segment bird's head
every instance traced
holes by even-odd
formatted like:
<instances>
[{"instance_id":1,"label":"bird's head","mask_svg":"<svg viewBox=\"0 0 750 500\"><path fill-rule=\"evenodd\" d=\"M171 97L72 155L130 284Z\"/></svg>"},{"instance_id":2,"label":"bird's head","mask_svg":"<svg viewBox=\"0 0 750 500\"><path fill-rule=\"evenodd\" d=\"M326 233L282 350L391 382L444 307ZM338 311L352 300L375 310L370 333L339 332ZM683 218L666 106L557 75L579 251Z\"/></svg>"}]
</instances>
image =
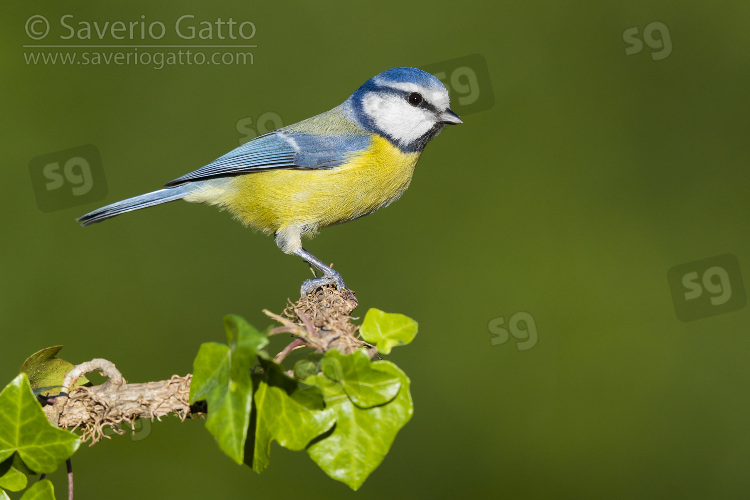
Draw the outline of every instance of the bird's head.
<instances>
[{"instance_id":1,"label":"bird's head","mask_svg":"<svg viewBox=\"0 0 750 500\"><path fill-rule=\"evenodd\" d=\"M429 140L436 136L446 124L459 124L464 122L449 107L449 95L447 89L436 77L419 69L408 67L398 67L380 73L363 84L344 104L353 119L370 132L377 133L387 138L403 151L421 151Z\"/></svg>"}]
</instances>

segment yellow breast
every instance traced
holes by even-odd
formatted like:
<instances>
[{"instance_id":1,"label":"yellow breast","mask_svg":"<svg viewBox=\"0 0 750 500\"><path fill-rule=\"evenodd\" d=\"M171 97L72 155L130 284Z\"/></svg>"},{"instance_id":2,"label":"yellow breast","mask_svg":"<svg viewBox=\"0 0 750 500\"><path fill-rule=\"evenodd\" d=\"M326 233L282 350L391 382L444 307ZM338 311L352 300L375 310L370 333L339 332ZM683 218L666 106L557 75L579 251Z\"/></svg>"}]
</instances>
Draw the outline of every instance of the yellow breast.
<instances>
[{"instance_id":1,"label":"yellow breast","mask_svg":"<svg viewBox=\"0 0 750 500\"><path fill-rule=\"evenodd\" d=\"M269 233L291 226L302 227L304 233L313 232L321 227L348 221L368 214L398 199L409 186L420 153L403 153L384 138L374 136L366 152L355 154L346 164L329 169L312 170L296 169L284 169L253 173L236 177L220 203L244 223Z\"/></svg>"}]
</instances>

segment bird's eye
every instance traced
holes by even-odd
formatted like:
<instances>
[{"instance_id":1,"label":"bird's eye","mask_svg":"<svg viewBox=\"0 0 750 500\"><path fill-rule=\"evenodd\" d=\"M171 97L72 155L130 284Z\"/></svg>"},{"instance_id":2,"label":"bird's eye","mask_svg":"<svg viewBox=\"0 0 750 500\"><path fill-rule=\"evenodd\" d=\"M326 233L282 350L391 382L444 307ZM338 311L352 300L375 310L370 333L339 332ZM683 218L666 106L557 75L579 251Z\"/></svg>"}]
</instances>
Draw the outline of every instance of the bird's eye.
<instances>
[{"instance_id":1,"label":"bird's eye","mask_svg":"<svg viewBox=\"0 0 750 500\"><path fill-rule=\"evenodd\" d=\"M423 101L423 99L422 95L416 92L413 92L407 96L407 100L411 105L416 107L417 106Z\"/></svg>"}]
</instances>

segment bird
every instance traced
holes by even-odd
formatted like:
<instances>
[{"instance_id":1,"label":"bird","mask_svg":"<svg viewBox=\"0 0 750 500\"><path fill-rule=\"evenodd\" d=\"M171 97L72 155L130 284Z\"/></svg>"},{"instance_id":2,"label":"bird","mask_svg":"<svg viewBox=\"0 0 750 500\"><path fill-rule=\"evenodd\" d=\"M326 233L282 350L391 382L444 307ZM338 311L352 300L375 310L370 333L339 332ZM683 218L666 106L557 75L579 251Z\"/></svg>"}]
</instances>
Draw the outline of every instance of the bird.
<instances>
[{"instance_id":1,"label":"bird","mask_svg":"<svg viewBox=\"0 0 750 500\"><path fill-rule=\"evenodd\" d=\"M202 167L165 184L164 188L102 207L76 219L85 227L128 212L178 200L213 205L228 211L243 224L274 236L276 245L285 253L298 256L323 274L303 282L300 291L302 297L321 286L333 284L340 290L347 288L341 275L302 247L302 238L314 235L321 228L354 220L386 206L399 199L409 185L417 162L427 143L441 132L444 126L464 123L451 109L448 90L437 77L414 67L397 67L382 72L366 81L341 104L328 111L257 137Z\"/></svg>"}]
</instances>

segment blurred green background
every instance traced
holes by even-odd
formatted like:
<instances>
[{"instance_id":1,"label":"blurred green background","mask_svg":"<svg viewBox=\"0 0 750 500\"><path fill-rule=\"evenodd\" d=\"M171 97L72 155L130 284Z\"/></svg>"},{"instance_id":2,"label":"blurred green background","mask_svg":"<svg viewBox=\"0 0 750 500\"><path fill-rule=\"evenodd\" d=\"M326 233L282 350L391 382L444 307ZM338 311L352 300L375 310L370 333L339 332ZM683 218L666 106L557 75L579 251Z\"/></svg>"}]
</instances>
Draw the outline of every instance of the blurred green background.
<instances>
[{"instance_id":1,"label":"blurred green background","mask_svg":"<svg viewBox=\"0 0 750 500\"><path fill-rule=\"evenodd\" d=\"M73 218L102 205L152 190L211 161L277 121L287 125L336 106L369 77L396 65L422 66L456 77L452 99L468 98L463 126L448 128L425 150L408 193L394 205L356 222L326 229L306 247L341 271L360 299L360 316L370 307L410 315L421 324L417 341L389 356L411 377L416 415L398 436L389 455L357 494L358 498L478 498L738 498L750 492L748 313L742 296L750 262L748 174L750 4L734 1L695 7L678 1L635 2L411 3L381 1L376 4L285 2L172 3L16 2L2 6L0 115L4 158L0 228L0 382L8 383L28 355L49 345L64 344L62 357L76 363L100 356L114 361L131 383L188 373L200 343L223 339L222 315L238 313L260 328L270 324L260 309L281 310L309 272L303 263L213 208L177 203L138 212L84 230ZM270 469L261 475L230 463L200 423L170 420L149 426L134 438L119 437L79 451L75 457L77 498L109 497L346 498L356 495L324 474L305 455L274 447ZM171 52L165 45L254 43L252 64L199 65L27 64L32 44L154 44L157 48L48 49L50 53ZM94 145L102 160L88 195L65 195L79 180L74 167L59 186L30 167L37 157L59 158L62 173L68 149ZM65 14L69 22L163 22L168 32L159 39L72 38L59 23ZM251 40L185 40L175 35L174 21L188 13L198 21L252 21L257 29ZM669 282L668 270L686 263L702 296L689 302L680 281ZM712 257L733 254L740 266L716 275ZM27 32L39 33L38 14L49 20L50 35L34 41ZM697 318L678 320L673 297ZM708 299L721 296L729 300L717 310ZM64 489L62 469L53 478Z\"/></svg>"}]
</instances>

